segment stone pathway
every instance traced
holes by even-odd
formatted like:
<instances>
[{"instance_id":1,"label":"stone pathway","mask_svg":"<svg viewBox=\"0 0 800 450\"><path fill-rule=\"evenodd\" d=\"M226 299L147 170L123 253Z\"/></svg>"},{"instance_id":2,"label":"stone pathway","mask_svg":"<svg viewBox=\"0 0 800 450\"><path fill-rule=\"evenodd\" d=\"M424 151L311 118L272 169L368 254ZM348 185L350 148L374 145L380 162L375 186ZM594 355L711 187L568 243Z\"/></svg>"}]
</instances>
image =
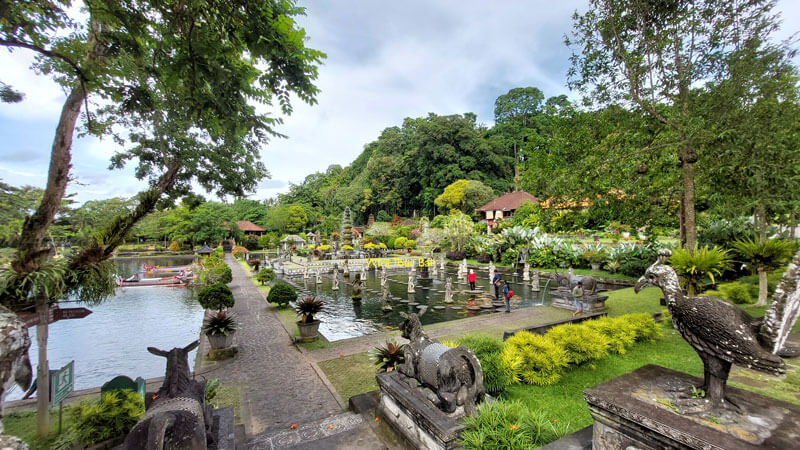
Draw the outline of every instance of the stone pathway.
<instances>
[{"instance_id":1,"label":"stone pathway","mask_svg":"<svg viewBox=\"0 0 800 450\"><path fill-rule=\"evenodd\" d=\"M239 349L235 358L218 363L209 362L198 356L196 371L208 379L217 378L225 384L240 386L241 396L241 414L247 439L253 443L247 448L285 448L315 439L358 427L363 423L347 415L343 415L337 400L317 374L308 359L293 345L292 340L275 315L269 310L264 298L241 265L228 254L225 258L232 270L233 280L230 285L236 301L233 311L241 327L234 336L234 343ZM318 425L314 430L324 426L323 434L299 433L313 423ZM366 433L364 439L369 440L370 426L361 425L360 433ZM203 339L199 355L207 353L207 340ZM371 448L383 447L373 434ZM329 425L335 425L328 429L325 421L334 416L339 417ZM290 428L292 424L299 424L295 431Z\"/></svg>"}]
</instances>

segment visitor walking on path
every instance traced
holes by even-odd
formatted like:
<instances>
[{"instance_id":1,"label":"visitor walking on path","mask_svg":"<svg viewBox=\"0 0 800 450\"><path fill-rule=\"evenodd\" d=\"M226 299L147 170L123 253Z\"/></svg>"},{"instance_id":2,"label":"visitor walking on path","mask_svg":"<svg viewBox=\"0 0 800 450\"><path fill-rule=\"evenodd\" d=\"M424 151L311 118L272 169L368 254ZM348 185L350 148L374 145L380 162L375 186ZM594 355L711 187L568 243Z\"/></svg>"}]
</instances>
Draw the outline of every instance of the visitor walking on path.
<instances>
[{"instance_id":1,"label":"visitor walking on path","mask_svg":"<svg viewBox=\"0 0 800 450\"><path fill-rule=\"evenodd\" d=\"M505 302L506 306L506 313L510 313L510 300L513 295L513 291L511 291L508 281L505 281L505 284L503 289Z\"/></svg>"},{"instance_id":2,"label":"visitor walking on path","mask_svg":"<svg viewBox=\"0 0 800 450\"><path fill-rule=\"evenodd\" d=\"M578 281L577 285L573 288L572 293L573 299L575 303L576 310L573 314L572 317L583 314L583 301L584 293L582 285L582 281Z\"/></svg>"},{"instance_id":3,"label":"visitor walking on path","mask_svg":"<svg viewBox=\"0 0 800 450\"><path fill-rule=\"evenodd\" d=\"M470 290L475 291L476 275L473 269L470 269L469 273L467 278L470 285Z\"/></svg>"},{"instance_id":4,"label":"visitor walking on path","mask_svg":"<svg viewBox=\"0 0 800 450\"><path fill-rule=\"evenodd\" d=\"M497 270L495 268L494 275L492 281L494 285L495 289L495 300L499 302L499 295L500 289L502 282L501 277Z\"/></svg>"}]
</instances>

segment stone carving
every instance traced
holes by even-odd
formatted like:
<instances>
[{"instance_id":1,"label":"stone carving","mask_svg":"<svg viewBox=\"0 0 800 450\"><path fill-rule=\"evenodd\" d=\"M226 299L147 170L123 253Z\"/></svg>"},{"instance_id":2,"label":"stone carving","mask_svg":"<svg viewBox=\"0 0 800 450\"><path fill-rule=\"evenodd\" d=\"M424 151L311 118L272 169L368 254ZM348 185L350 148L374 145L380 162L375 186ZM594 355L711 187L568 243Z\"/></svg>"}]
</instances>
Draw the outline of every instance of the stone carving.
<instances>
[{"instance_id":1,"label":"stone carving","mask_svg":"<svg viewBox=\"0 0 800 450\"><path fill-rule=\"evenodd\" d=\"M391 305L388 287L388 285L383 284L385 285L382 285L381 293L383 302L382 309L384 311L390 311L393 309Z\"/></svg>"},{"instance_id":2,"label":"stone carving","mask_svg":"<svg viewBox=\"0 0 800 450\"><path fill-rule=\"evenodd\" d=\"M685 296L681 290L677 274L666 262L672 252L663 248L659 252L658 259L637 282L633 290L638 293L645 286L656 286L662 290L675 328L697 353L704 363L704 385L700 387L706 392L706 407L716 410L726 406L726 385L731 365L735 364L775 375L785 373L786 366L780 355L789 332L800 315L800 251L796 254L775 291L771 304L763 320L753 318L731 303L713 296Z\"/></svg>"},{"instance_id":3,"label":"stone carving","mask_svg":"<svg viewBox=\"0 0 800 450\"><path fill-rule=\"evenodd\" d=\"M539 273L538 271L534 271L531 282L531 287L532 291L537 292L540 290L540 280Z\"/></svg>"},{"instance_id":4,"label":"stone carving","mask_svg":"<svg viewBox=\"0 0 800 450\"><path fill-rule=\"evenodd\" d=\"M551 274L551 279L557 282L558 289L570 291L577 283L577 281L581 281L585 295L595 295L597 292L597 283L596 279L590 276L584 276L577 278L573 275L565 274L561 274L556 272Z\"/></svg>"},{"instance_id":5,"label":"stone carving","mask_svg":"<svg viewBox=\"0 0 800 450\"><path fill-rule=\"evenodd\" d=\"M321 273L321 269L319 268L318 267L315 271L315 279L316 277L315 283L317 284L321 284L322 282Z\"/></svg>"},{"instance_id":6,"label":"stone carving","mask_svg":"<svg viewBox=\"0 0 800 450\"><path fill-rule=\"evenodd\" d=\"M345 259L343 266L343 277L348 278L349 278L350 273L347 259Z\"/></svg>"},{"instance_id":7,"label":"stone carving","mask_svg":"<svg viewBox=\"0 0 800 450\"><path fill-rule=\"evenodd\" d=\"M366 281L367 277L367 267L366 263L361 265L361 279L365 281Z\"/></svg>"},{"instance_id":8,"label":"stone carving","mask_svg":"<svg viewBox=\"0 0 800 450\"><path fill-rule=\"evenodd\" d=\"M352 284L352 291L351 296L354 301L360 301L362 298L362 292L363 288L361 279L360 274L356 274L354 280Z\"/></svg>"},{"instance_id":9,"label":"stone carving","mask_svg":"<svg viewBox=\"0 0 800 450\"><path fill-rule=\"evenodd\" d=\"M199 341L195 341L184 348L176 348L166 351L151 347L147 349L150 353L167 358L167 365L164 383L138 423L134 426L124 441L123 448L127 450L142 449L153 450L165 448L182 449L207 449L207 430L211 425L211 408L205 404L206 381L201 382L191 378L188 363L188 353L199 345Z\"/></svg>"},{"instance_id":10,"label":"stone carving","mask_svg":"<svg viewBox=\"0 0 800 450\"><path fill-rule=\"evenodd\" d=\"M425 333L417 314L403 315L406 319L401 326L402 336L410 341L405 347L404 356L406 361L397 368L400 373L412 379L412 386L416 386L417 381L421 383L426 391L427 398L442 411L449 413L455 412L457 407L463 406L466 413L471 415L476 409L476 404L484 398L483 375L480 363L471 351L465 347L450 348L429 338Z\"/></svg>"},{"instance_id":11,"label":"stone carving","mask_svg":"<svg viewBox=\"0 0 800 450\"><path fill-rule=\"evenodd\" d=\"M570 266L568 270L569 278L570 280L574 278L574 276L575 276L573 267Z\"/></svg>"},{"instance_id":12,"label":"stone carving","mask_svg":"<svg viewBox=\"0 0 800 450\"><path fill-rule=\"evenodd\" d=\"M453 299L452 298L453 294L452 289L452 278L448 276L446 283L446 284L444 303L453 303Z\"/></svg>"},{"instance_id":13,"label":"stone carving","mask_svg":"<svg viewBox=\"0 0 800 450\"><path fill-rule=\"evenodd\" d=\"M31 342L26 326L15 314L0 305L0 374L2 378L0 388L0 436L3 432L2 417L3 400L9 389L16 383L24 391L30 386L32 379L32 367L27 355Z\"/></svg>"},{"instance_id":14,"label":"stone carving","mask_svg":"<svg viewBox=\"0 0 800 450\"><path fill-rule=\"evenodd\" d=\"M527 261L524 263L523 272L523 281L530 281L530 265Z\"/></svg>"},{"instance_id":15,"label":"stone carving","mask_svg":"<svg viewBox=\"0 0 800 450\"><path fill-rule=\"evenodd\" d=\"M431 277L437 277L438 275L438 263L436 262L431 258L428 260L433 261L434 261L431 268L430 269L430 273Z\"/></svg>"},{"instance_id":16,"label":"stone carving","mask_svg":"<svg viewBox=\"0 0 800 450\"><path fill-rule=\"evenodd\" d=\"M387 266L383 266L381 274L381 288L383 288L387 287L388 283L388 273L386 267Z\"/></svg>"},{"instance_id":17,"label":"stone carving","mask_svg":"<svg viewBox=\"0 0 800 450\"><path fill-rule=\"evenodd\" d=\"M309 270L308 266L305 266L303 270L303 279L308 279L309 277Z\"/></svg>"},{"instance_id":18,"label":"stone carving","mask_svg":"<svg viewBox=\"0 0 800 450\"><path fill-rule=\"evenodd\" d=\"M521 262L527 265L529 265L528 260L530 251L528 247L522 247L519 252L519 257L518 262Z\"/></svg>"},{"instance_id":19,"label":"stone carving","mask_svg":"<svg viewBox=\"0 0 800 450\"><path fill-rule=\"evenodd\" d=\"M407 292L410 293L414 293L415 291L415 278L416 274L413 272L411 272L408 277L408 281Z\"/></svg>"},{"instance_id":20,"label":"stone carving","mask_svg":"<svg viewBox=\"0 0 800 450\"><path fill-rule=\"evenodd\" d=\"M491 260L489 263L488 270L488 280L491 286L492 281L494 276L494 273L496 269L494 264Z\"/></svg>"},{"instance_id":21,"label":"stone carving","mask_svg":"<svg viewBox=\"0 0 800 450\"><path fill-rule=\"evenodd\" d=\"M338 271L334 270L331 289L334 290L339 290L339 276Z\"/></svg>"}]
</instances>

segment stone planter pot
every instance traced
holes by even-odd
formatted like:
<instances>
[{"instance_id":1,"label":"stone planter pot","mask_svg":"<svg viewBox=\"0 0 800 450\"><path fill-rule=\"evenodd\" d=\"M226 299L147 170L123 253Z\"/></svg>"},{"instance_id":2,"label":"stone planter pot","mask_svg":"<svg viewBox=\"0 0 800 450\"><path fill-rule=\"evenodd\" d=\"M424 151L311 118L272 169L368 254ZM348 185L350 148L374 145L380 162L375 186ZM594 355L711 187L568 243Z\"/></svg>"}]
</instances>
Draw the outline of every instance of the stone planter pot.
<instances>
[{"instance_id":1,"label":"stone planter pot","mask_svg":"<svg viewBox=\"0 0 800 450\"><path fill-rule=\"evenodd\" d=\"M621 233L623 238L629 238L630 236L630 232L623 232Z\"/></svg>"},{"instance_id":2,"label":"stone planter pot","mask_svg":"<svg viewBox=\"0 0 800 450\"><path fill-rule=\"evenodd\" d=\"M300 340L304 342L309 342L315 340L318 336L318 329L321 322L320 320L315 320L310 323L303 323L300 321L297 322L298 329L300 334Z\"/></svg>"},{"instance_id":3,"label":"stone planter pot","mask_svg":"<svg viewBox=\"0 0 800 450\"><path fill-rule=\"evenodd\" d=\"M594 271L599 271L601 266L601 264L599 263L591 263L591 269Z\"/></svg>"},{"instance_id":4,"label":"stone planter pot","mask_svg":"<svg viewBox=\"0 0 800 450\"><path fill-rule=\"evenodd\" d=\"M223 349L231 347L233 340L233 335L232 333L226 336L224 335L207 335L211 349L216 350Z\"/></svg>"}]
</instances>

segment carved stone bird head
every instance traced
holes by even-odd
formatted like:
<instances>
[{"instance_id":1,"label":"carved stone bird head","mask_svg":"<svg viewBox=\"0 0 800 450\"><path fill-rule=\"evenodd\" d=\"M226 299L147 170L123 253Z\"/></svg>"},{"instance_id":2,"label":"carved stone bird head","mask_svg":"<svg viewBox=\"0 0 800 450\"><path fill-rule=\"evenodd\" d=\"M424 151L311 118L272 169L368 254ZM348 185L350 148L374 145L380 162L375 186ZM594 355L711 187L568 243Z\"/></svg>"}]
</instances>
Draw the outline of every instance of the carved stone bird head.
<instances>
[{"instance_id":1,"label":"carved stone bird head","mask_svg":"<svg viewBox=\"0 0 800 450\"><path fill-rule=\"evenodd\" d=\"M671 294L678 295L682 294L677 275L673 268L666 264L667 259L672 255L670 249L661 249L658 253L658 260L648 268L643 276L639 278L634 287L634 292L637 293L646 287L652 286L661 288L668 297Z\"/></svg>"}]
</instances>

